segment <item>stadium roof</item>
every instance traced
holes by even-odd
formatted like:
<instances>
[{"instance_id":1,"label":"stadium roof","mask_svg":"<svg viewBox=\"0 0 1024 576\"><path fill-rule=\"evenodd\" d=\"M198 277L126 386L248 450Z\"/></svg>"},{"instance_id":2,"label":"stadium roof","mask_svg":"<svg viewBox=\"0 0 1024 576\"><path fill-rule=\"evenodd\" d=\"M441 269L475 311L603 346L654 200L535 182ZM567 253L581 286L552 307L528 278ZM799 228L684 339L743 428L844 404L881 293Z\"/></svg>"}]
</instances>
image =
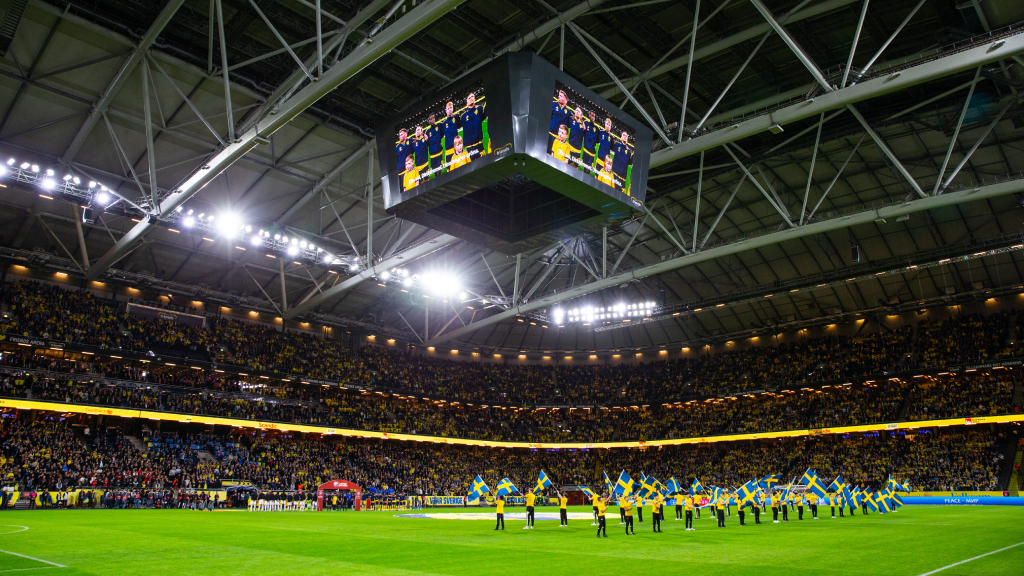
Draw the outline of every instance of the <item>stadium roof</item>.
<instances>
[{"instance_id":1,"label":"stadium roof","mask_svg":"<svg viewBox=\"0 0 1024 576\"><path fill-rule=\"evenodd\" d=\"M485 351L610 350L682 345L792 329L812 324L1019 292L1021 282L1024 120L1017 93L1024 80L1024 4L904 0L868 4L860 0L566 0L561 2L473 0L172 0L163 3L106 0L10 1L0 29L0 150L11 159L0 196L1 253L75 274L234 302L280 314L390 334L411 342ZM598 228L517 258L466 243L384 214L374 153L374 125L508 49L535 51L656 129L647 211L604 232ZM230 220L311 243L338 261L329 265L260 249L215 233ZM460 279L468 299L419 298L373 279L402 266L413 272L442 271ZM557 327L553 310L652 301L658 307L628 323L607 319ZM95 200L101 185L111 194L107 210L83 212L68 200Z\"/></svg>"}]
</instances>

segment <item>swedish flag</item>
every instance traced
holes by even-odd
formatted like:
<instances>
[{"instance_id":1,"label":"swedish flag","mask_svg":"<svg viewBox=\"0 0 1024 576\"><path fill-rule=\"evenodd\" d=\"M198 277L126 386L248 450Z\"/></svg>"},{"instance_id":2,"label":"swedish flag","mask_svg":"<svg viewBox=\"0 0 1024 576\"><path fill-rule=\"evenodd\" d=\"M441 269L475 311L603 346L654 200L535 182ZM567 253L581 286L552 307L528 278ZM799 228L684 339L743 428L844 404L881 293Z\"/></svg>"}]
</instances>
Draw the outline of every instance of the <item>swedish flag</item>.
<instances>
[{"instance_id":1,"label":"swedish flag","mask_svg":"<svg viewBox=\"0 0 1024 576\"><path fill-rule=\"evenodd\" d=\"M744 506L748 502L753 501L756 495L758 487L758 483L752 480L737 489L736 494L737 500L740 507Z\"/></svg>"},{"instance_id":2,"label":"swedish flag","mask_svg":"<svg viewBox=\"0 0 1024 576\"><path fill-rule=\"evenodd\" d=\"M508 478L503 478L497 486L496 496L502 496L506 495L519 491Z\"/></svg>"},{"instance_id":3,"label":"swedish flag","mask_svg":"<svg viewBox=\"0 0 1024 576\"><path fill-rule=\"evenodd\" d=\"M847 486L847 485L840 476L837 476L827 489L829 492L833 491L837 493L842 493Z\"/></svg>"},{"instance_id":4,"label":"swedish flag","mask_svg":"<svg viewBox=\"0 0 1024 576\"><path fill-rule=\"evenodd\" d=\"M861 507L864 502L865 498L865 494L861 491L860 487L856 487L850 494L850 500L852 507L857 508Z\"/></svg>"},{"instance_id":5,"label":"swedish flag","mask_svg":"<svg viewBox=\"0 0 1024 576\"><path fill-rule=\"evenodd\" d=\"M781 480L781 474L775 474L766 476L760 480L757 484L763 489L767 491L771 491L776 484Z\"/></svg>"},{"instance_id":6,"label":"swedish flag","mask_svg":"<svg viewBox=\"0 0 1024 576\"><path fill-rule=\"evenodd\" d=\"M904 505L902 498L899 494L893 493L890 498L894 510Z\"/></svg>"},{"instance_id":7,"label":"swedish flag","mask_svg":"<svg viewBox=\"0 0 1024 576\"><path fill-rule=\"evenodd\" d=\"M887 493L882 492L878 492L877 495L876 501L881 509L885 512L891 512L893 508L891 496Z\"/></svg>"},{"instance_id":8,"label":"swedish flag","mask_svg":"<svg viewBox=\"0 0 1024 576\"><path fill-rule=\"evenodd\" d=\"M579 489L589 498L594 500L595 494L592 490L585 486L580 485Z\"/></svg>"},{"instance_id":9,"label":"swedish flag","mask_svg":"<svg viewBox=\"0 0 1024 576\"><path fill-rule=\"evenodd\" d=\"M695 477L690 487L691 493L702 493L704 490L704 488L699 481L699 479L696 478Z\"/></svg>"},{"instance_id":10,"label":"swedish flag","mask_svg":"<svg viewBox=\"0 0 1024 576\"><path fill-rule=\"evenodd\" d=\"M901 491L906 492L910 492L911 488L908 481L906 481L901 484Z\"/></svg>"},{"instance_id":11,"label":"swedish flag","mask_svg":"<svg viewBox=\"0 0 1024 576\"><path fill-rule=\"evenodd\" d=\"M673 475L666 484L666 488L670 494L678 494L682 492L682 488L676 478Z\"/></svg>"},{"instance_id":12,"label":"swedish flag","mask_svg":"<svg viewBox=\"0 0 1024 576\"><path fill-rule=\"evenodd\" d=\"M608 476L606 472L603 472L603 478L606 488L609 492L613 492L614 485L613 483Z\"/></svg>"},{"instance_id":13,"label":"swedish flag","mask_svg":"<svg viewBox=\"0 0 1024 576\"><path fill-rule=\"evenodd\" d=\"M468 495L470 497L476 496L481 497L490 492L489 488L479 475L477 475L473 482L472 487Z\"/></svg>"},{"instance_id":14,"label":"swedish flag","mask_svg":"<svg viewBox=\"0 0 1024 576\"><path fill-rule=\"evenodd\" d=\"M633 484L632 478L623 470L613 490L616 495L622 497L627 496L631 493Z\"/></svg>"},{"instance_id":15,"label":"swedish flag","mask_svg":"<svg viewBox=\"0 0 1024 576\"><path fill-rule=\"evenodd\" d=\"M538 492L552 485L552 483L543 470L541 470L538 477L537 484L533 491Z\"/></svg>"},{"instance_id":16,"label":"swedish flag","mask_svg":"<svg viewBox=\"0 0 1024 576\"><path fill-rule=\"evenodd\" d=\"M817 474L809 468L802 477L800 483L808 487L806 488L821 498L825 498L827 491Z\"/></svg>"},{"instance_id":17,"label":"swedish flag","mask_svg":"<svg viewBox=\"0 0 1024 576\"><path fill-rule=\"evenodd\" d=\"M639 488L638 489L638 493L641 498L651 498L659 493L658 486L660 484L654 477L648 476L644 476Z\"/></svg>"}]
</instances>

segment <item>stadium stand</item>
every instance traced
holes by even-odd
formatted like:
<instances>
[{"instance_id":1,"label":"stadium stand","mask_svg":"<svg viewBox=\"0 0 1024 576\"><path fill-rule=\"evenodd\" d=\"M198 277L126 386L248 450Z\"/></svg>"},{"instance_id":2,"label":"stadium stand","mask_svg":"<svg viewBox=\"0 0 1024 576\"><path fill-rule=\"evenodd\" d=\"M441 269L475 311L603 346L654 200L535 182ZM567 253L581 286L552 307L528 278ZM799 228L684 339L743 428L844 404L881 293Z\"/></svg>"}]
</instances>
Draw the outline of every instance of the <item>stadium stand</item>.
<instances>
[{"instance_id":1,"label":"stadium stand","mask_svg":"<svg viewBox=\"0 0 1024 576\"><path fill-rule=\"evenodd\" d=\"M823 338L675 360L612 367L522 366L438 359L378 346L350 349L331 339L239 320L210 318L207 329L129 315L89 292L24 280L4 285L2 332L85 344L103 349L166 355L390 390L387 394L233 375L126 359L48 356L25 349L7 349L0 357L0 393L2 397L424 435L524 442L593 442L679 438L845 426L892 421L999 415L1016 411L1013 376L990 369L889 379L887 373L1019 356L1010 335L1021 328L1022 316L1010 311L987 316L965 315L874 334ZM3 419L5 475L26 486L79 485L144 489L215 487L227 478L246 478L267 489L282 490L340 475L365 481L367 488L413 493L458 493L471 475L463 464L468 449L495 474L515 479L542 464L565 482L593 482L599 467L645 469L654 474L688 473L725 486L766 469L789 471L811 464L825 477L838 461L858 461L864 471L845 475L853 482L878 480L881 470L902 474L923 486L994 489L1003 455L990 433L900 436L887 443L872 438L780 443L725 449L673 447L657 458L671 463L672 470L641 463L651 452L613 452L599 460L594 452L536 453L432 446L410 449L272 435L139 431L145 453L113 427L96 428L90 437L75 438L68 428L52 421L27 421ZM67 464L54 462L54 451L70 455ZM419 394L446 396L448 401L422 399ZM859 375L855 386L836 382ZM782 386L793 390L766 392L759 390Z\"/></svg>"}]
</instances>

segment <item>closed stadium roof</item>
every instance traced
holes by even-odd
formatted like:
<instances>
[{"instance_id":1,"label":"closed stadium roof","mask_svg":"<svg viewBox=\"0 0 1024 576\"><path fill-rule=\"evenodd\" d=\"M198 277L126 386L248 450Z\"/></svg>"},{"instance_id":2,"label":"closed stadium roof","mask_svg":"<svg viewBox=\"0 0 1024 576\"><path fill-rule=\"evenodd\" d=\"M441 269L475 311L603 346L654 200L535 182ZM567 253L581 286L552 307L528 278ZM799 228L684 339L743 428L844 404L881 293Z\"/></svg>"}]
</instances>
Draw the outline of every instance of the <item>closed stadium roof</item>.
<instances>
[{"instance_id":1,"label":"closed stadium roof","mask_svg":"<svg viewBox=\"0 0 1024 576\"><path fill-rule=\"evenodd\" d=\"M814 323L1016 293L1022 282L1023 118L1017 94L1024 77L1023 7L1017 3L898 0L869 4L853 0L521 1L459 0L320 1L312 0L31 1L9 3L0 28L0 150L5 171L0 191L1 253L68 273L239 302L284 316L384 332L416 344L500 351L590 351L678 345L788 330ZM534 51L655 129L646 210L604 231L596 228L515 258L385 215L374 148L374 126L506 50ZM459 293L424 295L403 283L402 270L459 285ZM615 315L617 304L644 304L635 316ZM589 308L575 323L557 314ZM268 241L258 246L246 242L261 229ZM229 238L226 222L250 232ZM292 238L311 248L288 250Z\"/></svg>"}]
</instances>

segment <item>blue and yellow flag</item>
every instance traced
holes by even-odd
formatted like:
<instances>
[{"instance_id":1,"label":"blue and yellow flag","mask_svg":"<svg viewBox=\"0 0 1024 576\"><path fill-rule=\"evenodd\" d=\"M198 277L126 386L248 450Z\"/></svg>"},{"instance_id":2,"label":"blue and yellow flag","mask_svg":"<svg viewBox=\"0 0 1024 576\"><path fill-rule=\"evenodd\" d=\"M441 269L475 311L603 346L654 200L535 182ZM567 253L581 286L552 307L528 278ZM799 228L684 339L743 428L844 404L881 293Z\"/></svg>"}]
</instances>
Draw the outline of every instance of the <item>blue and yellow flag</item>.
<instances>
[{"instance_id":1,"label":"blue and yellow flag","mask_svg":"<svg viewBox=\"0 0 1024 576\"><path fill-rule=\"evenodd\" d=\"M857 508L861 507L864 502L865 496L864 492L861 491L860 487L856 487L850 494L850 499L849 501L852 507Z\"/></svg>"},{"instance_id":2,"label":"blue and yellow flag","mask_svg":"<svg viewBox=\"0 0 1024 576\"><path fill-rule=\"evenodd\" d=\"M682 487L673 475L666 483L666 488L669 494L678 494L682 492Z\"/></svg>"},{"instance_id":3,"label":"blue and yellow flag","mask_svg":"<svg viewBox=\"0 0 1024 576\"><path fill-rule=\"evenodd\" d=\"M904 481L901 485L901 491L910 493L909 492L912 490L908 481Z\"/></svg>"},{"instance_id":4,"label":"blue and yellow flag","mask_svg":"<svg viewBox=\"0 0 1024 576\"><path fill-rule=\"evenodd\" d=\"M884 509L885 512L891 512L894 508L892 502L892 497L888 493L882 492L878 492L876 500L880 508Z\"/></svg>"},{"instance_id":5,"label":"blue and yellow flag","mask_svg":"<svg viewBox=\"0 0 1024 576\"><path fill-rule=\"evenodd\" d=\"M580 485L579 488L588 498L593 499L594 499L596 495L595 494L592 490L585 486Z\"/></svg>"},{"instance_id":6,"label":"blue and yellow flag","mask_svg":"<svg viewBox=\"0 0 1024 576\"><path fill-rule=\"evenodd\" d=\"M470 498L474 496L481 497L490 492L489 488L479 475L477 475L473 482L473 484L468 494Z\"/></svg>"},{"instance_id":7,"label":"blue and yellow flag","mask_svg":"<svg viewBox=\"0 0 1024 576\"><path fill-rule=\"evenodd\" d=\"M552 485L552 483L543 470L541 470L538 477L537 484L533 491L538 492Z\"/></svg>"},{"instance_id":8,"label":"blue and yellow flag","mask_svg":"<svg viewBox=\"0 0 1024 576\"><path fill-rule=\"evenodd\" d=\"M704 488L699 481L700 479L694 478L690 488L691 495L697 493L702 493L704 490Z\"/></svg>"},{"instance_id":9,"label":"blue and yellow flag","mask_svg":"<svg viewBox=\"0 0 1024 576\"><path fill-rule=\"evenodd\" d=\"M508 478L503 478L498 484L496 494L498 496L503 496L517 492L519 491Z\"/></svg>"},{"instance_id":10,"label":"blue and yellow flag","mask_svg":"<svg viewBox=\"0 0 1024 576\"><path fill-rule=\"evenodd\" d=\"M620 476L612 492L617 496L622 497L628 496L632 492L633 482L632 478L623 470L620 474Z\"/></svg>"},{"instance_id":11,"label":"blue and yellow flag","mask_svg":"<svg viewBox=\"0 0 1024 576\"><path fill-rule=\"evenodd\" d=\"M891 499L894 510L904 505L902 498L899 494L892 494Z\"/></svg>"},{"instance_id":12,"label":"blue and yellow flag","mask_svg":"<svg viewBox=\"0 0 1024 576\"><path fill-rule=\"evenodd\" d=\"M741 508L747 503L753 501L756 496L758 487L758 482L751 480L737 489L736 494L738 504Z\"/></svg>"},{"instance_id":13,"label":"blue and yellow flag","mask_svg":"<svg viewBox=\"0 0 1024 576\"><path fill-rule=\"evenodd\" d=\"M603 478L606 489L610 492L612 492L614 487L614 483L611 481L606 472L603 472Z\"/></svg>"},{"instance_id":14,"label":"blue and yellow flag","mask_svg":"<svg viewBox=\"0 0 1024 576\"><path fill-rule=\"evenodd\" d=\"M821 498L826 498L827 491L817 474L809 468L800 479L800 483L808 487L806 488Z\"/></svg>"},{"instance_id":15,"label":"blue and yellow flag","mask_svg":"<svg viewBox=\"0 0 1024 576\"><path fill-rule=\"evenodd\" d=\"M638 495L642 498L652 498L659 493L658 486L660 484L653 476L644 476L642 481L637 491Z\"/></svg>"},{"instance_id":16,"label":"blue and yellow flag","mask_svg":"<svg viewBox=\"0 0 1024 576\"><path fill-rule=\"evenodd\" d=\"M774 474L772 475L766 476L756 483L757 485L766 491L771 491L774 487L781 479L781 474Z\"/></svg>"}]
</instances>

